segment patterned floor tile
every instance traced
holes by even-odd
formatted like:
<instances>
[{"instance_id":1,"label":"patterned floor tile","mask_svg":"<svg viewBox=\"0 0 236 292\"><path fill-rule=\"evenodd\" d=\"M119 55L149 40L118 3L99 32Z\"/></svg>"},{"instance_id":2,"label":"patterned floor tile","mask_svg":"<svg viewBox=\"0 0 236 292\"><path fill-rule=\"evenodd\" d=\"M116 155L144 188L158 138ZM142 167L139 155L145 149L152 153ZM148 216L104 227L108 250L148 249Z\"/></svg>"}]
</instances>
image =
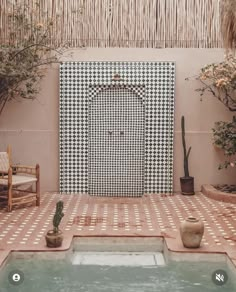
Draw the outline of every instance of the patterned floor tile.
<instances>
[{"instance_id":1,"label":"patterned floor tile","mask_svg":"<svg viewBox=\"0 0 236 292\"><path fill-rule=\"evenodd\" d=\"M65 215L61 224L61 228L64 232L65 238L61 249L66 249L70 247L73 236L161 236L165 237L166 243L171 250L185 252L190 250L185 248L182 245L179 233L179 225L187 216L194 216L199 218L204 222L205 230L200 249L190 251L197 252L223 252L227 253L235 264L236 244L236 205L213 200L199 193L194 196L182 196L181 194L167 195L146 195L141 198L134 198L90 197L86 195L60 195L56 193L47 193L42 196L42 202L40 207L30 206L26 208L15 209L9 214L4 207L0 207L0 265L8 251L15 250L48 250L45 244L45 240L44 236L48 230L52 228L52 220L55 209L56 202L60 199L64 201L64 211Z\"/></svg>"}]
</instances>

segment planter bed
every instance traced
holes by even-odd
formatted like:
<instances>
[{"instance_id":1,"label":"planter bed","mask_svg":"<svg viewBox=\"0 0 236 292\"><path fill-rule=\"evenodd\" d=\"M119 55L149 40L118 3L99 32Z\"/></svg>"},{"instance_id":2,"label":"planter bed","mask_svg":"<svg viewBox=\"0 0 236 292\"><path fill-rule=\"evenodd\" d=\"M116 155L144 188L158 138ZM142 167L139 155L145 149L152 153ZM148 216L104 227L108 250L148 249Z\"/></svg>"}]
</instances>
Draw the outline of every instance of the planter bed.
<instances>
[{"instance_id":1,"label":"planter bed","mask_svg":"<svg viewBox=\"0 0 236 292\"><path fill-rule=\"evenodd\" d=\"M233 186L219 185L215 186L206 184L204 186L203 184L201 190L204 195L212 199L219 201L231 203L236 204L236 193L229 192L231 188L232 192L234 188ZM236 186L235 187L236 189Z\"/></svg>"}]
</instances>

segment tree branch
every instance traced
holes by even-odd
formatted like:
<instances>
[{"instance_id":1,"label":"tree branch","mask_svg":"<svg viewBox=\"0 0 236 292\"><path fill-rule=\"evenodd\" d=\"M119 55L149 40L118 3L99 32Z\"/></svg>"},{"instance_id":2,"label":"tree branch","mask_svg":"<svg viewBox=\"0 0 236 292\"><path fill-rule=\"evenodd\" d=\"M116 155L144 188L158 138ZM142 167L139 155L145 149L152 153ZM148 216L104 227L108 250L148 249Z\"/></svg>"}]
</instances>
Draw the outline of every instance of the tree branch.
<instances>
[{"instance_id":1,"label":"tree branch","mask_svg":"<svg viewBox=\"0 0 236 292\"><path fill-rule=\"evenodd\" d=\"M49 49L50 51L54 51L59 54L60 54L62 53L58 50L54 48L49 47L49 46L38 43L34 44L33 44L26 46L28 47L25 47L16 53L10 60L12 60L18 55L29 49L33 47L43 47Z\"/></svg>"}]
</instances>

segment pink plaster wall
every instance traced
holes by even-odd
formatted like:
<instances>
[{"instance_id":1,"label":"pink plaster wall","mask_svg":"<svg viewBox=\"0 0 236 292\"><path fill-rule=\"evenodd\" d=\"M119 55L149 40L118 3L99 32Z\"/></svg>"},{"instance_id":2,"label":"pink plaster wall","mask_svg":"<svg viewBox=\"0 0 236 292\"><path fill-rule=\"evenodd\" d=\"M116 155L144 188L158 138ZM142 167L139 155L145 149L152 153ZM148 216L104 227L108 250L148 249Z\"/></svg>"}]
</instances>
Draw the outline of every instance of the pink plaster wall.
<instances>
[{"instance_id":1,"label":"pink plaster wall","mask_svg":"<svg viewBox=\"0 0 236 292\"><path fill-rule=\"evenodd\" d=\"M192 151L190 157L190 174L195 177L196 190L199 190L201 185L207 183L235 183L236 169L218 171L217 167L223 155L212 146L212 128L217 120L231 120L233 115L218 101L211 96L205 97L201 103L198 93L193 90L198 87L198 81L184 81L185 78L197 74L198 70L206 64L223 60L223 50L217 49L144 49L108 48L100 49L90 48L73 50L73 57L64 57L64 60L89 61L176 61L175 119L174 152L174 190L179 192L179 177L183 175L181 134L180 129L181 114L185 116L186 122L186 132L187 144L192 146ZM13 162L28 164L40 163L41 169L41 185L42 191L58 191L59 187L59 74L58 65L49 70L46 78L42 81L40 94L35 101L15 101L8 104L0 117L0 151L4 150L8 144L12 144Z\"/></svg>"}]
</instances>

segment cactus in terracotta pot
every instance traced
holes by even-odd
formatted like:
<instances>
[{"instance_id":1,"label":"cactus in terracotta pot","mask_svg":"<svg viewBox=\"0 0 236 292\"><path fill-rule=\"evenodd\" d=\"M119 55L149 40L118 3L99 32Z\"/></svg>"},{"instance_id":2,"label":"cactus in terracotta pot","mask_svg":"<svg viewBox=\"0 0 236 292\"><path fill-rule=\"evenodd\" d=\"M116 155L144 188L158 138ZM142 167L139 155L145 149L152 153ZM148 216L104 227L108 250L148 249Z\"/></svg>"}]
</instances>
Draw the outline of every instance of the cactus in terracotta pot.
<instances>
[{"instance_id":1,"label":"cactus in terracotta pot","mask_svg":"<svg viewBox=\"0 0 236 292\"><path fill-rule=\"evenodd\" d=\"M64 207L63 200L62 202L61 200L57 202L56 207L55 213L53 219L53 230L49 230L46 235L45 237L47 246L50 247L59 247L62 245L63 237L62 231L59 228L59 226L64 215L63 210L63 205Z\"/></svg>"},{"instance_id":2,"label":"cactus in terracotta pot","mask_svg":"<svg viewBox=\"0 0 236 292\"><path fill-rule=\"evenodd\" d=\"M59 226L62 219L64 215L63 210L63 201L58 201L56 205L56 209L53 220L53 227L54 233L58 233L59 229Z\"/></svg>"},{"instance_id":3,"label":"cactus in terracotta pot","mask_svg":"<svg viewBox=\"0 0 236 292\"><path fill-rule=\"evenodd\" d=\"M183 151L183 155L184 177L181 177L180 180L181 190L182 194L187 195L193 195L194 193L194 178L189 175L189 164L188 166L190 151L191 151L191 147L187 148L189 149L187 151L185 136L185 119L183 115L181 118L181 127L182 139Z\"/></svg>"},{"instance_id":4,"label":"cactus in terracotta pot","mask_svg":"<svg viewBox=\"0 0 236 292\"><path fill-rule=\"evenodd\" d=\"M185 177L189 177L189 172L188 161L191 149L191 147L188 148L188 152L186 148L185 133L185 119L183 115L181 118L181 123L182 137L182 141L184 156L184 175Z\"/></svg>"}]
</instances>

